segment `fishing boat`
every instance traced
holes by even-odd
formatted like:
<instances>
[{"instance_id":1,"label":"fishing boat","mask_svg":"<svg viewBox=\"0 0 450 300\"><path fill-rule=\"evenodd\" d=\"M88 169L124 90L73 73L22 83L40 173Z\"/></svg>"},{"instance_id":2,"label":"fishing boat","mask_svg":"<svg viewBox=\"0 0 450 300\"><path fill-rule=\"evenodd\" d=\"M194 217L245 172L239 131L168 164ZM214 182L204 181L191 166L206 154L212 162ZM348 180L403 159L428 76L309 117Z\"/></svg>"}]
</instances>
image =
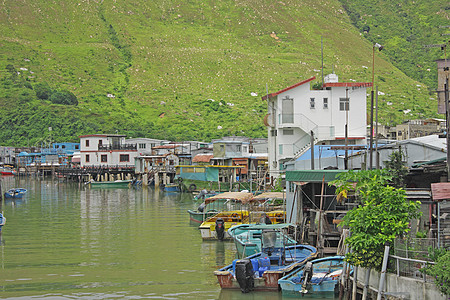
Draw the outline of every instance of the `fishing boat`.
<instances>
[{"instance_id":1,"label":"fishing boat","mask_svg":"<svg viewBox=\"0 0 450 300\"><path fill-rule=\"evenodd\" d=\"M344 256L331 256L333 257L320 258L309 262L280 279L278 282L281 288L283 295L293 295L302 296L306 295L310 297L318 297L322 298L327 297L335 297L338 292L338 286L339 278L343 271L344 263Z\"/></svg>"},{"instance_id":2,"label":"fishing boat","mask_svg":"<svg viewBox=\"0 0 450 300\"><path fill-rule=\"evenodd\" d=\"M132 181L133 180L118 180L114 181L90 181L86 183L93 187L99 187L106 188L110 187L115 188L124 188L129 187Z\"/></svg>"},{"instance_id":3,"label":"fishing boat","mask_svg":"<svg viewBox=\"0 0 450 300\"><path fill-rule=\"evenodd\" d=\"M166 184L168 185L164 185L164 191L167 192L179 192L180 190L179 185L177 184Z\"/></svg>"},{"instance_id":4,"label":"fishing boat","mask_svg":"<svg viewBox=\"0 0 450 300\"><path fill-rule=\"evenodd\" d=\"M252 224L261 223L261 217L267 217L272 224L283 223L285 219L285 211L281 210L268 212L241 210L235 210L233 211L222 211L204 221L199 227L201 233L202 239L207 240L215 239L222 240L231 239L228 230L233 226L243 224Z\"/></svg>"},{"instance_id":5,"label":"fishing boat","mask_svg":"<svg viewBox=\"0 0 450 300\"><path fill-rule=\"evenodd\" d=\"M214 272L222 289L240 289L245 293L255 290L268 291L276 291L279 289L278 280L291 271L317 256L317 248L307 245L298 245L286 246L279 240L276 237L275 229L269 229L262 232L262 251L256 254L247 257L243 259L236 259L230 264Z\"/></svg>"},{"instance_id":6,"label":"fishing boat","mask_svg":"<svg viewBox=\"0 0 450 300\"><path fill-rule=\"evenodd\" d=\"M290 226L294 226L291 224L282 223L276 224L244 224L238 225L231 227L228 231L229 236L233 239L235 244L238 255L238 257L245 257L261 252L262 248L262 234L265 230L272 229L276 229L276 239L280 242L287 246L291 245L295 245L297 242L292 238L287 235L287 231Z\"/></svg>"},{"instance_id":7,"label":"fishing boat","mask_svg":"<svg viewBox=\"0 0 450 300\"><path fill-rule=\"evenodd\" d=\"M22 188L13 188L4 193L5 198L22 198L25 194L27 191L26 189Z\"/></svg>"},{"instance_id":8,"label":"fishing boat","mask_svg":"<svg viewBox=\"0 0 450 300\"><path fill-rule=\"evenodd\" d=\"M5 224L6 223L6 219L3 215L3 213L0 213L0 233L2 229L2 228Z\"/></svg>"},{"instance_id":9,"label":"fishing boat","mask_svg":"<svg viewBox=\"0 0 450 300\"><path fill-rule=\"evenodd\" d=\"M11 175L15 175L16 173L16 172L13 168L7 167L0 167L0 174L3 175L7 175L5 176Z\"/></svg>"},{"instance_id":10,"label":"fishing boat","mask_svg":"<svg viewBox=\"0 0 450 300\"><path fill-rule=\"evenodd\" d=\"M189 215L191 221L197 223L201 224L209 218L224 210L240 209L243 203L245 203L251 199L252 193L232 192L219 193L221 194L212 195L205 200L196 210L188 210Z\"/></svg>"}]
</instances>

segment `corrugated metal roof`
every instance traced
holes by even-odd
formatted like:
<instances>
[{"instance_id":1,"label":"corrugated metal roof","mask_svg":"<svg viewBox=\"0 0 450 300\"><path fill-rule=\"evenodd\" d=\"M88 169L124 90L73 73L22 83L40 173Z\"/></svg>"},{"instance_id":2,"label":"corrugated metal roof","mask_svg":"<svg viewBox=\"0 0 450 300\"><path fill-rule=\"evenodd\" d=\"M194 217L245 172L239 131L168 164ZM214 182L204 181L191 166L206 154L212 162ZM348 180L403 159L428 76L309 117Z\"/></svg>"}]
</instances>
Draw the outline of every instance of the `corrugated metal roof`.
<instances>
[{"instance_id":1,"label":"corrugated metal roof","mask_svg":"<svg viewBox=\"0 0 450 300\"><path fill-rule=\"evenodd\" d=\"M192 160L192 162L202 162L209 163L212 158L215 157L211 154L197 154Z\"/></svg>"},{"instance_id":2,"label":"corrugated metal roof","mask_svg":"<svg viewBox=\"0 0 450 300\"><path fill-rule=\"evenodd\" d=\"M322 182L323 177L325 177L325 182L330 182L336 179L337 175L343 172L347 172L347 170L302 170L298 171L286 171L286 178L285 176L286 181L297 182Z\"/></svg>"},{"instance_id":3,"label":"corrugated metal roof","mask_svg":"<svg viewBox=\"0 0 450 300\"><path fill-rule=\"evenodd\" d=\"M432 194L432 198L434 201L443 200L449 200L450 198L450 182L442 182L438 183L432 183L431 186Z\"/></svg>"}]
</instances>

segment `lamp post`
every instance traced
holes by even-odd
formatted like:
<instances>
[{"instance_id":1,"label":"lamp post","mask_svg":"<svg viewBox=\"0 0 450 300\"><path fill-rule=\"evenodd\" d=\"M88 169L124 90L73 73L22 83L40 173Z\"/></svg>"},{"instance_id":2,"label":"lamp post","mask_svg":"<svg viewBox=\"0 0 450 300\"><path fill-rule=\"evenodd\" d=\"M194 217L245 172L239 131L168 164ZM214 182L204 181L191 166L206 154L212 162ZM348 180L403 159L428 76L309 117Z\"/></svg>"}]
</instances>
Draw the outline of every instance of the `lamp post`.
<instances>
[{"instance_id":1,"label":"lamp post","mask_svg":"<svg viewBox=\"0 0 450 300\"><path fill-rule=\"evenodd\" d=\"M383 46L377 43L376 42L373 46L372 65L372 83L371 100L371 104L370 113L371 111L370 118L370 132L369 159L369 169L372 169L373 163L373 116L374 96L374 84L375 64L375 49L378 49L380 52L383 48Z\"/></svg>"}]
</instances>

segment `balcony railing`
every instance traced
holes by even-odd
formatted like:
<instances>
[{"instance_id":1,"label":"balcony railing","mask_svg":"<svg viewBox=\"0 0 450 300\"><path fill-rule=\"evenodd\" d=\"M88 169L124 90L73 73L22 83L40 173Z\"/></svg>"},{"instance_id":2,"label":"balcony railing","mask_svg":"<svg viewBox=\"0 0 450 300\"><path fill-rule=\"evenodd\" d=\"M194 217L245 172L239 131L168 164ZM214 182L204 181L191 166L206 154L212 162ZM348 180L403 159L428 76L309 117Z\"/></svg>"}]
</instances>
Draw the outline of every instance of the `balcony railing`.
<instances>
[{"instance_id":1,"label":"balcony railing","mask_svg":"<svg viewBox=\"0 0 450 300\"><path fill-rule=\"evenodd\" d=\"M98 151L103 151L120 150L137 150L137 144L121 144L119 145L98 145Z\"/></svg>"}]
</instances>

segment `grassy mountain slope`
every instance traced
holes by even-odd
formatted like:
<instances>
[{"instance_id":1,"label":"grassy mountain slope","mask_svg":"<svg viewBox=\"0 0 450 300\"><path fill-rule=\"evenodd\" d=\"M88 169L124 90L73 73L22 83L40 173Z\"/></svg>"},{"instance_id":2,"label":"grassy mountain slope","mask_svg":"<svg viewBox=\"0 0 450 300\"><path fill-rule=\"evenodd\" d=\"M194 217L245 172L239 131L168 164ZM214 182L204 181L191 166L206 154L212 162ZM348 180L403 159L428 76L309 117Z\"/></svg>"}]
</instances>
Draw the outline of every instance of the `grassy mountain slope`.
<instances>
[{"instance_id":1,"label":"grassy mountain slope","mask_svg":"<svg viewBox=\"0 0 450 300\"><path fill-rule=\"evenodd\" d=\"M320 82L321 56L320 52L321 36L324 41L324 64L325 74L335 71L341 81L371 81L372 45L352 24L349 17L339 1L308 1L294 0L274 2L266 0L205 2L201 1L124 1L8 0L3 2L0 12L0 140L3 145L34 145L49 135L48 127L53 127L52 138L57 141L77 140L77 135L102 132L107 133L119 132L134 137L142 136L178 140L196 139L206 140L232 134L259 137L267 135L262 120L266 112L266 104L260 97L266 93L266 84L270 93L315 75ZM391 124L420 116L435 116L436 104L424 85L408 77L389 62L389 58L382 52L377 54L375 80L384 94L380 99L380 121ZM78 97L78 106L61 105L38 99L33 88L47 82L53 90L69 90ZM403 113L407 109L412 111L408 114Z\"/></svg>"}]
</instances>

